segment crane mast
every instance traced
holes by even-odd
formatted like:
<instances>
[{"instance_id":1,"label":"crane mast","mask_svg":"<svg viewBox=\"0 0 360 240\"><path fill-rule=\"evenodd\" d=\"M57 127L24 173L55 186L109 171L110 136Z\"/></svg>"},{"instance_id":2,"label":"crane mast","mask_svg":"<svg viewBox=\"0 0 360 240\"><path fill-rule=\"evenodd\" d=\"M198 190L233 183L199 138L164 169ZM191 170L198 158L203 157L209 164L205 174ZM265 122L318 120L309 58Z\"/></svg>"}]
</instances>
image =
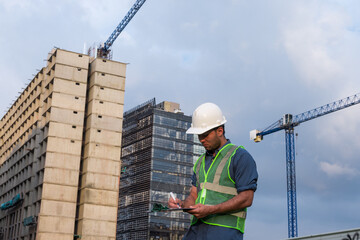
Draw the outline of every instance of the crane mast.
<instances>
[{"instance_id":1,"label":"crane mast","mask_svg":"<svg viewBox=\"0 0 360 240\"><path fill-rule=\"evenodd\" d=\"M302 113L294 116L291 114L286 114L280 119L261 131L257 130L250 131L250 139L259 142L263 140L263 136L282 130L285 130L286 156L287 186L287 198L288 220L288 238L298 237L297 211L296 190L296 182L295 159L295 151L294 128L301 123L320 117L325 115L360 103L360 93L357 94L353 95L339 100Z\"/></svg>"},{"instance_id":2,"label":"crane mast","mask_svg":"<svg viewBox=\"0 0 360 240\"><path fill-rule=\"evenodd\" d=\"M114 42L127 25L130 21L135 15L145 2L147 0L137 0L131 8L126 15L118 25L107 40L97 49L97 56L100 57L108 59L110 58L110 53L111 49L110 48Z\"/></svg>"}]
</instances>

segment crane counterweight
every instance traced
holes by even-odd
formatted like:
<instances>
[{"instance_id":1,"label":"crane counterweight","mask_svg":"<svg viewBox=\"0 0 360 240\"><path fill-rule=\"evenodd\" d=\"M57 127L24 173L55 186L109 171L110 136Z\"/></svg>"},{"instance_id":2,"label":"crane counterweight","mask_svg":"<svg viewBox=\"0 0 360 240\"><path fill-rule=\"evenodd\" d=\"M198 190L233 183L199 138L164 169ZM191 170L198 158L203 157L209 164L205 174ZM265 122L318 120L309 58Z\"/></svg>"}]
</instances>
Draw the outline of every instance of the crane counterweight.
<instances>
[{"instance_id":1,"label":"crane counterweight","mask_svg":"<svg viewBox=\"0 0 360 240\"><path fill-rule=\"evenodd\" d=\"M258 130L253 130L251 131L250 132L250 140L254 140L255 142L259 142L263 139L262 135L259 135L257 134L261 132Z\"/></svg>"}]
</instances>

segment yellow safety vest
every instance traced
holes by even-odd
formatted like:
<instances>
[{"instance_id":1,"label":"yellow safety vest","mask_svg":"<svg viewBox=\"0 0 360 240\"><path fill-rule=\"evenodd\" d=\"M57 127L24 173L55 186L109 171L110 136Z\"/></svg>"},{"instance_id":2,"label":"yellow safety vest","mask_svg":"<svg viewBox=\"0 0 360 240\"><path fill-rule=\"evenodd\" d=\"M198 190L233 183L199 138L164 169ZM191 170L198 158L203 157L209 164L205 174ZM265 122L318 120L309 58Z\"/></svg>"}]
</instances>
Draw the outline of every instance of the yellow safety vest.
<instances>
[{"instance_id":1,"label":"yellow safety vest","mask_svg":"<svg viewBox=\"0 0 360 240\"><path fill-rule=\"evenodd\" d=\"M242 146L238 147L230 143L223 147L217 154L207 172L205 172L205 153L200 157L195 164L193 169L196 175L197 179L198 196L195 203L201 203L205 205L216 205L231 199L238 194L235 186L235 182L231 179L229 172L229 168L232 156L233 156L238 148L243 148ZM200 219L203 222L207 224L231 228L236 229L244 233L246 213L247 212L246 208L237 211L228 213L210 215ZM191 224L195 224L198 220L197 218L193 216Z\"/></svg>"}]
</instances>

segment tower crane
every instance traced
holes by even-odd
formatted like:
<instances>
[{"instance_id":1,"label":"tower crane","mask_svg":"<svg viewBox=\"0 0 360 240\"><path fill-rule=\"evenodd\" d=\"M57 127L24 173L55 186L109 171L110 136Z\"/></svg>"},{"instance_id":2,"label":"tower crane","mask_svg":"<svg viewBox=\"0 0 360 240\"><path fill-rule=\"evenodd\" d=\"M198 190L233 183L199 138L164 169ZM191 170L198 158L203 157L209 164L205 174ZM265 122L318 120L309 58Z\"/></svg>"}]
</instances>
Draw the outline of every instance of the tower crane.
<instances>
[{"instance_id":1,"label":"tower crane","mask_svg":"<svg viewBox=\"0 0 360 240\"><path fill-rule=\"evenodd\" d=\"M299 124L325 115L360 103L360 93L354 95L319 107L294 116L291 114L284 114L282 118L272 124L268 127L261 131L255 130L250 131L250 139L260 143L264 136L274 133L281 130L285 130L286 156L287 185L287 198L288 220L288 238L298 237L297 213L296 192L295 156L294 127L298 126Z\"/></svg>"},{"instance_id":2,"label":"tower crane","mask_svg":"<svg viewBox=\"0 0 360 240\"><path fill-rule=\"evenodd\" d=\"M126 15L118 25L107 40L97 49L97 56L103 58L110 59L110 53L111 49L110 48L114 42L127 25L130 21L135 15L145 2L147 0L136 0L136 1Z\"/></svg>"}]
</instances>

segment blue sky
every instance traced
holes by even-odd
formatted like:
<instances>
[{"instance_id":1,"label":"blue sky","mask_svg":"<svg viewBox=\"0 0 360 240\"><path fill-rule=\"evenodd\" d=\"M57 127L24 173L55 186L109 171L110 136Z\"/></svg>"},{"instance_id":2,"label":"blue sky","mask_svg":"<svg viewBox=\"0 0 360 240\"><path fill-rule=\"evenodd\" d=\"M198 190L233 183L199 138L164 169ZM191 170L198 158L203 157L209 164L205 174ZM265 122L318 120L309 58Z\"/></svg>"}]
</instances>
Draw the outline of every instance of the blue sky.
<instances>
[{"instance_id":1,"label":"blue sky","mask_svg":"<svg viewBox=\"0 0 360 240\"><path fill-rule=\"evenodd\" d=\"M256 160L260 176L253 206L249 210L246 231L246 240L270 239L287 239L286 173L285 162L285 140L284 131L265 136L261 144L249 141L249 130L262 129L279 119L286 113L297 114L360 92L360 14L360 1L312 0L287 1L283 0L260 0L256 1L234 0L217 1L163 0L148 0L113 45L113 59L128 63L125 102L125 111L156 96L158 102L165 100L179 102L184 113L190 115L197 106L208 101L218 104L222 109L228 121L227 136L233 143L244 145ZM47 54L54 46L79 53L87 46L105 41L135 1L131 0L113 1L80 0L76 1L14 0L10 1L0 0L0 82L0 110L2 115L25 85L46 63ZM304 123L296 128L296 162L299 236L335 231L360 227L360 195L359 191L360 177L360 126L358 122L360 115L360 104Z\"/></svg>"}]
</instances>

